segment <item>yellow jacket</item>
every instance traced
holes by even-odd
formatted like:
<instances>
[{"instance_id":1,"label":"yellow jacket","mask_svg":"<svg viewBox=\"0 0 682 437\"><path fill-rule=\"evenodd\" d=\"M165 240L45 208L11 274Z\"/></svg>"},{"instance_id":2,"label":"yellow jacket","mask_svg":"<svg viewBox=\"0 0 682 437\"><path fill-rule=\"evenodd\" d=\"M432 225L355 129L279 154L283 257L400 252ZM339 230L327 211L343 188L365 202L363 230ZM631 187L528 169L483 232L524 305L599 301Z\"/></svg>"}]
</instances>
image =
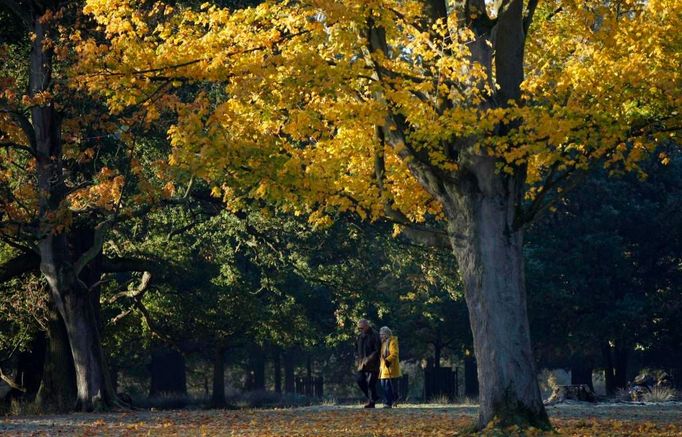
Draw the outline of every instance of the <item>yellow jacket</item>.
<instances>
[{"instance_id":1,"label":"yellow jacket","mask_svg":"<svg viewBox=\"0 0 682 437\"><path fill-rule=\"evenodd\" d=\"M396 378L401 376L399 364L399 349L398 338L395 336L391 336L386 341L382 342L380 360L380 370L379 379L385 379Z\"/></svg>"}]
</instances>

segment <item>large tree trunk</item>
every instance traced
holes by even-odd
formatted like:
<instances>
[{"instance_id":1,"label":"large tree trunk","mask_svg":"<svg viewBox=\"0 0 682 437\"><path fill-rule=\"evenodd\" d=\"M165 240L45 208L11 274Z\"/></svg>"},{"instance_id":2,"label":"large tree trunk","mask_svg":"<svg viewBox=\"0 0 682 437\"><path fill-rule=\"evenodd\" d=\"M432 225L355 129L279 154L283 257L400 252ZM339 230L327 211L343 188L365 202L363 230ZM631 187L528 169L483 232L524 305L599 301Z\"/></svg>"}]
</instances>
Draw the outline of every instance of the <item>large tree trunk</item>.
<instances>
[{"instance_id":1,"label":"large tree trunk","mask_svg":"<svg viewBox=\"0 0 682 437\"><path fill-rule=\"evenodd\" d=\"M549 420L544 408L536 375L534 358L532 353L528 320L522 248L523 240L522 232L513 228L515 209L518 190L513 179L505 177L496 172L493 160L484 158L474 166L476 182L468 187L461 186L446 207L454 251L463 280L478 369L479 395L479 427L485 427L491 422L501 426L516 424L523 426L549 427Z\"/></svg>"},{"instance_id":2,"label":"large tree trunk","mask_svg":"<svg viewBox=\"0 0 682 437\"><path fill-rule=\"evenodd\" d=\"M214 408L221 408L226 405L225 392L225 374L224 357L225 353L224 349L220 347L216 347L213 362L213 378L211 403Z\"/></svg>"},{"instance_id":3,"label":"large tree trunk","mask_svg":"<svg viewBox=\"0 0 682 437\"><path fill-rule=\"evenodd\" d=\"M87 412L98 406L113 405L115 396L109 384L100 341L96 315L93 308L88 287L78 277L81 269L74 257L82 255L72 251L68 243L67 231L58 227L64 223L54 222L55 218L61 216L66 190L62 169L60 127L59 117L52 104L34 105L31 109L31 120L34 134L32 140L35 150L41 223L39 237L40 268L49 285L54 303L64 322L68 336L75 368L78 391L76 407ZM51 84L52 54L49 41L53 19L41 20L43 12L36 3L32 8L34 37L30 54L29 93L32 97L49 90Z\"/></svg>"},{"instance_id":4,"label":"large tree trunk","mask_svg":"<svg viewBox=\"0 0 682 437\"><path fill-rule=\"evenodd\" d=\"M52 304L49 311L48 330L48 341L41 385L37 394L36 401L44 411L61 413L69 411L76 405L77 393L75 371L67 333L63 320Z\"/></svg>"}]
</instances>

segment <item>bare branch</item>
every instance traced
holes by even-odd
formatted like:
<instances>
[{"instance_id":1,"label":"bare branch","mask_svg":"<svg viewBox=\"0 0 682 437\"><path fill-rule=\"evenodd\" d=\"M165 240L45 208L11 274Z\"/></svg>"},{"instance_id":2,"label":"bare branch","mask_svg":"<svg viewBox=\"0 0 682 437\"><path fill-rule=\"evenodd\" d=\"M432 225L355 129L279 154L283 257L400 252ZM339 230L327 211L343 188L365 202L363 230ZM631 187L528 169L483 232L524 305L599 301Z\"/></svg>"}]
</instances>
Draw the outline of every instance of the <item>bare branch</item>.
<instances>
[{"instance_id":1,"label":"bare branch","mask_svg":"<svg viewBox=\"0 0 682 437\"><path fill-rule=\"evenodd\" d=\"M0 379L1 379L11 387L11 388L26 393L27 389L18 384L11 378L4 374L1 368L0 369Z\"/></svg>"}]
</instances>

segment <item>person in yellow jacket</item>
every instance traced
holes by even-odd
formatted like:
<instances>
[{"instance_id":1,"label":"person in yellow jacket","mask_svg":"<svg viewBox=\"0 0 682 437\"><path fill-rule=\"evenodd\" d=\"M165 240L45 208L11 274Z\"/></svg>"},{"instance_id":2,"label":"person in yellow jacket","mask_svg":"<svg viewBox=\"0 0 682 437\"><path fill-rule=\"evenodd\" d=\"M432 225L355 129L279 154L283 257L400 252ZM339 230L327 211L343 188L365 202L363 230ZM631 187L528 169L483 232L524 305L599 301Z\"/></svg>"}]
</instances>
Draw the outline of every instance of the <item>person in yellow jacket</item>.
<instances>
[{"instance_id":1,"label":"person in yellow jacket","mask_svg":"<svg viewBox=\"0 0 682 437\"><path fill-rule=\"evenodd\" d=\"M384 408L392 408L397 400L397 378L401 376L399 362L399 349L398 338L392 334L392 330L385 326L380 329L381 346L379 379L385 398Z\"/></svg>"}]
</instances>

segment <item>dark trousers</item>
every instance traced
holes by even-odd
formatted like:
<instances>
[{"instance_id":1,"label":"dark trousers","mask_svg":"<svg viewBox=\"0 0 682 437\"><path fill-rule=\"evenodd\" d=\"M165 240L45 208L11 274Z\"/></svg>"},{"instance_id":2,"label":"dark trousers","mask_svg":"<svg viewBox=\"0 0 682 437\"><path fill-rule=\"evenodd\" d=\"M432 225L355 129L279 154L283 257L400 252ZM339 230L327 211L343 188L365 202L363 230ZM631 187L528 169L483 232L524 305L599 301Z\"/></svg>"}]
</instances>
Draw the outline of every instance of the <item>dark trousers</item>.
<instances>
[{"instance_id":1,"label":"dark trousers","mask_svg":"<svg viewBox=\"0 0 682 437\"><path fill-rule=\"evenodd\" d=\"M389 378L387 379L381 379L380 381L382 390L383 390L385 398L385 405L389 406L393 406L394 402L396 401L397 395L395 388L396 388L395 381Z\"/></svg>"},{"instance_id":2,"label":"dark trousers","mask_svg":"<svg viewBox=\"0 0 682 437\"><path fill-rule=\"evenodd\" d=\"M356 379L358 385L366 397L370 399L372 402L376 402L378 400L378 396L376 388L378 377L378 372L360 371L362 372L358 372Z\"/></svg>"}]
</instances>

